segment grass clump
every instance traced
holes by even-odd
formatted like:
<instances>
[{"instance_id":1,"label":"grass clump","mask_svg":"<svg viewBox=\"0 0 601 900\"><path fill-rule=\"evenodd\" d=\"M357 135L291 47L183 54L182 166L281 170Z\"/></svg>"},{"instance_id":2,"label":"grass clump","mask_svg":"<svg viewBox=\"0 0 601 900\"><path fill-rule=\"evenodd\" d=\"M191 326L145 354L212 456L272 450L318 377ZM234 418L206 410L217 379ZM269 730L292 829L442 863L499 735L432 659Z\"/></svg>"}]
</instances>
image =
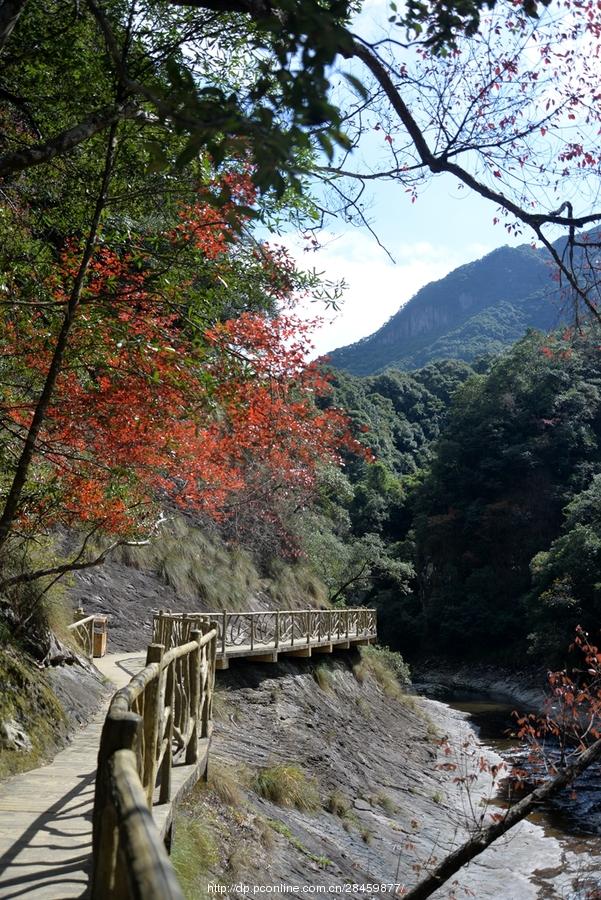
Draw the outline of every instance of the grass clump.
<instances>
[{"instance_id":1,"label":"grass clump","mask_svg":"<svg viewBox=\"0 0 601 900\"><path fill-rule=\"evenodd\" d=\"M300 609L329 606L328 591L324 584L306 563L300 562L293 564L287 563L274 557L269 563L268 579L265 584L265 589L275 605L281 609Z\"/></svg>"},{"instance_id":2,"label":"grass clump","mask_svg":"<svg viewBox=\"0 0 601 900\"><path fill-rule=\"evenodd\" d=\"M238 807L242 806L244 801L244 797L242 792L239 778L235 772L229 767L218 761L211 761L208 768L208 786L219 798L223 803L229 806Z\"/></svg>"},{"instance_id":3,"label":"grass clump","mask_svg":"<svg viewBox=\"0 0 601 900\"><path fill-rule=\"evenodd\" d=\"M387 814L392 815L398 812L398 808L389 796L382 792L376 795L374 799L375 803L383 809Z\"/></svg>"},{"instance_id":4,"label":"grass clump","mask_svg":"<svg viewBox=\"0 0 601 900\"><path fill-rule=\"evenodd\" d=\"M368 674L372 676L382 689L386 696L399 700L407 696L402 688L410 683L410 670L400 654L385 647L379 647L368 645L359 648L360 654L360 661L353 668L353 672L358 682L363 683Z\"/></svg>"},{"instance_id":5,"label":"grass clump","mask_svg":"<svg viewBox=\"0 0 601 900\"><path fill-rule=\"evenodd\" d=\"M257 774L252 785L258 795L278 805L292 807L304 812L314 812L320 807L320 800L317 785L314 779L309 779L299 767L294 765L280 765L266 768Z\"/></svg>"},{"instance_id":6,"label":"grass clump","mask_svg":"<svg viewBox=\"0 0 601 900\"><path fill-rule=\"evenodd\" d=\"M212 867L216 866L219 861L219 854L213 833L209 826L187 816L180 816L178 820L171 855L171 860L176 872L186 900L198 900L206 895L206 878Z\"/></svg>"},{"instance_id":7,"label":"grass clump","mask_svg":"<svg viewBox=\"0 0 601 900\"><path fill-rule=\"evenodd\" d=\"M261 587L261 579L250 554L239 548L228 548L221 538L187 522L182 518L173 518L165 525L156 539L146 546L129 547L124 546L115 551L113 558L131 567L153 572L174 589L180 599L202 600L207 607L216 610L238 610L248 605L249 598L255 596Z\"/></svg>"},{"instance_id":8,"label":"grass clump","mask_svg":"<svg viewBox=\"0 0 601 900\"><path fill-rule=\"evenodd\" d=\"M371 845L373 838L373 834L371 830L366 826L360 827L360 835L365 844Z\"/></svg>"},{"instance_id":9,"label":"grass clump","mask_svg":"<svg viewBox=\"0 0 601 900\"><path fill-rule=\"evenodd\" d=\"M331 813L341 818L348 816L351 810L351 802L340 790L336 790L329 796L326 806L327 810Z\"/></svg>"},{"instance_id":10,"label":"grass clump","mask_svg":"<svg viewBox=\"0 0 601 900\"><path fill-rule=\"evenodd\" d=\"M333 690L334 679L331 670L323 663L319 663L313 670L313 676L320 688L324 691L329 692Z\"/></svg>"}]
</instances>

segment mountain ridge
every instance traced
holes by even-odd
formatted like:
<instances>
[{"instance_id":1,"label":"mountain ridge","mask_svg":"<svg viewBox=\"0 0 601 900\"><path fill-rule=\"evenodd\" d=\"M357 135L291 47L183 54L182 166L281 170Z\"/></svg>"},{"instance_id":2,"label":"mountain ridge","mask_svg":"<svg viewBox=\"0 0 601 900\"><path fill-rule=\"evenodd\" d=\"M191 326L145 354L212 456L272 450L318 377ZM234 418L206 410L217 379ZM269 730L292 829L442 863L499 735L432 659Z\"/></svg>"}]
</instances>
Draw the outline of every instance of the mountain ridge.
<instances>
[{"instance_id":1,"label":"mountain ridge","mask_svg":"<svg viewBox=\"0 0 601 900\"><path fill-rule=\"evenodd\" d=\"M558 290L547 253L524 244L517 247L502 246L479 259L458 267L443 278L426 284L378 330L354 343L334 350L326 356L328 364L356 375L375 374L389 368L408 370L417 369L438 359L451 358L471 362L479 357L498 352L514 343L530 328L547 331L562 324Z\"/></svg>"}]
</instances>

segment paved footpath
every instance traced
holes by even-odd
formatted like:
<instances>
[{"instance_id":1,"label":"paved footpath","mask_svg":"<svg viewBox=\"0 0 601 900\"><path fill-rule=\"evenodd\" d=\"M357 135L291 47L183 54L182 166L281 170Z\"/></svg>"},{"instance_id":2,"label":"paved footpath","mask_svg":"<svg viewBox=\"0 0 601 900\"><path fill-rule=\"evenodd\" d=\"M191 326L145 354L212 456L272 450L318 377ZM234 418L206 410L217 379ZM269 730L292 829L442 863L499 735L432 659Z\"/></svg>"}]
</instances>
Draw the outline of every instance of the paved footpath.
<instances>
[{"instance_id":1,"label":"paved footpath","mask_svg":"<svg viewBox=\"0 0 601 900\"><path fill-rule=\"evenodd\" d=\"M35 900L63 900L86 897L91 863L93 798L97 756L102 725L108 704L108 700L99 710L91 723L75 734L69 746L60 752L50 764L10 778L0 784L0 899L31 898ZM139 653L113 654L94 661L97 667L117 688L122 686L145 664L145 657Z\"/></svg>"}]
</instances>

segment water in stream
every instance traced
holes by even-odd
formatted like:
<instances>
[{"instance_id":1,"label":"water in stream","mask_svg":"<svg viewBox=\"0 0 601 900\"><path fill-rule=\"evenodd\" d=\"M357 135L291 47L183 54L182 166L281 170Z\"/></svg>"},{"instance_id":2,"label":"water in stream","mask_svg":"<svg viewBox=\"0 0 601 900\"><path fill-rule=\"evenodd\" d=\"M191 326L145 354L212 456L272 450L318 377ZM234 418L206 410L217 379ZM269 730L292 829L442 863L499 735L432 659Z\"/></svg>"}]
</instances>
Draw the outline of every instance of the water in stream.
<instances>
[{"instance_id":1,"label":"water in stream","mask_svg":"<svg viewBox=\"0 0 601 900\"><path fill-rule=\"evenodd\" d=\"M548 884L541 886L540 897L556 897L568 900L601 900L601 766L595 766L584 773L575 792L568 790L539 808L530 818L544 829L545 834L560 841L564 855L564 872L574 874L569 888L549 889ZM509 735L515 730L515 718L511 715L516 706L514 701L479 692L437 687L431 692L426 685L421 692L447 704L452 708L466 713L481 742L503 756L508 763L525 767L525 752L519 741ZM504 805L501 795L499 805Z\"/></svg>"}]
</instances>

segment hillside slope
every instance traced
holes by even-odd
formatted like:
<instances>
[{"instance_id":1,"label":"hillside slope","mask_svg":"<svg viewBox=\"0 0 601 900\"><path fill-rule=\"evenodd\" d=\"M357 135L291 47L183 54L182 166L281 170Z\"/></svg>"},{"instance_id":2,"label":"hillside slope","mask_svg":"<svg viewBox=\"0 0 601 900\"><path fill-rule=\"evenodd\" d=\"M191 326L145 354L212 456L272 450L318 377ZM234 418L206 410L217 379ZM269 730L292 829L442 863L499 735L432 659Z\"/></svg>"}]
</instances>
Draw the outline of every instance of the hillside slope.
<instances>
[{"instance_id":1,"label":"hillside slope","mask_svg":"<svg viewBox=\"0 0 601 900\"><path fill-rule=\"evenodd\" d=\"M515 248L501 247L479 260L460 267L441 280L426 285L385 324L378 331L356 343L333 351L329 356L329 364L357 375L371 374L392 367L408 370L421 367L437 359L461 359L469 362L481 356L499 351L515 342L530 328L546 331L561 323L561 309L556 285L552 278L547 255L526 245Z\"/></svg>"},{"instance_id":2,"label":"hillside slope","mask_svg":"<svg viewBox=\"0 0 601 900\"><path fill-rule=\"evenodd\" d=\"M414 883L432 860L460 842L474 825L469 812L470 801L478 811L480 796L488 796L489 778L480 772L469 796L449 767L442 736L447 735L453 761L473 736L461 714L433 701L410 697L390 698L369 672L357 680L358 660L345 654L322 662L297 660L272 666L241 665L219 673L216 722L208 787L201 784L176 823L174 854L190 900L211 896L210 884L221 883L227 896L259 893L262 886L311 886L311 893L334 891L370 896L351 885ZM533 900L541 896L556 896L573 882L574 872L562 871L562 847L538 825L525 821L511 839L501 842L435 895L442 897L476 896L482 900ZM266 784L282 787L283 797L278 803L260 787ZM469 773L483 751L493 761L486 750L478 750L475 759L462 758L462 764ZM286 789L294 786L293 775L299 780L297 789L286 802ZM390 888L380 893L391 898L395 890Z\"/></svg>"}]
</instances>

